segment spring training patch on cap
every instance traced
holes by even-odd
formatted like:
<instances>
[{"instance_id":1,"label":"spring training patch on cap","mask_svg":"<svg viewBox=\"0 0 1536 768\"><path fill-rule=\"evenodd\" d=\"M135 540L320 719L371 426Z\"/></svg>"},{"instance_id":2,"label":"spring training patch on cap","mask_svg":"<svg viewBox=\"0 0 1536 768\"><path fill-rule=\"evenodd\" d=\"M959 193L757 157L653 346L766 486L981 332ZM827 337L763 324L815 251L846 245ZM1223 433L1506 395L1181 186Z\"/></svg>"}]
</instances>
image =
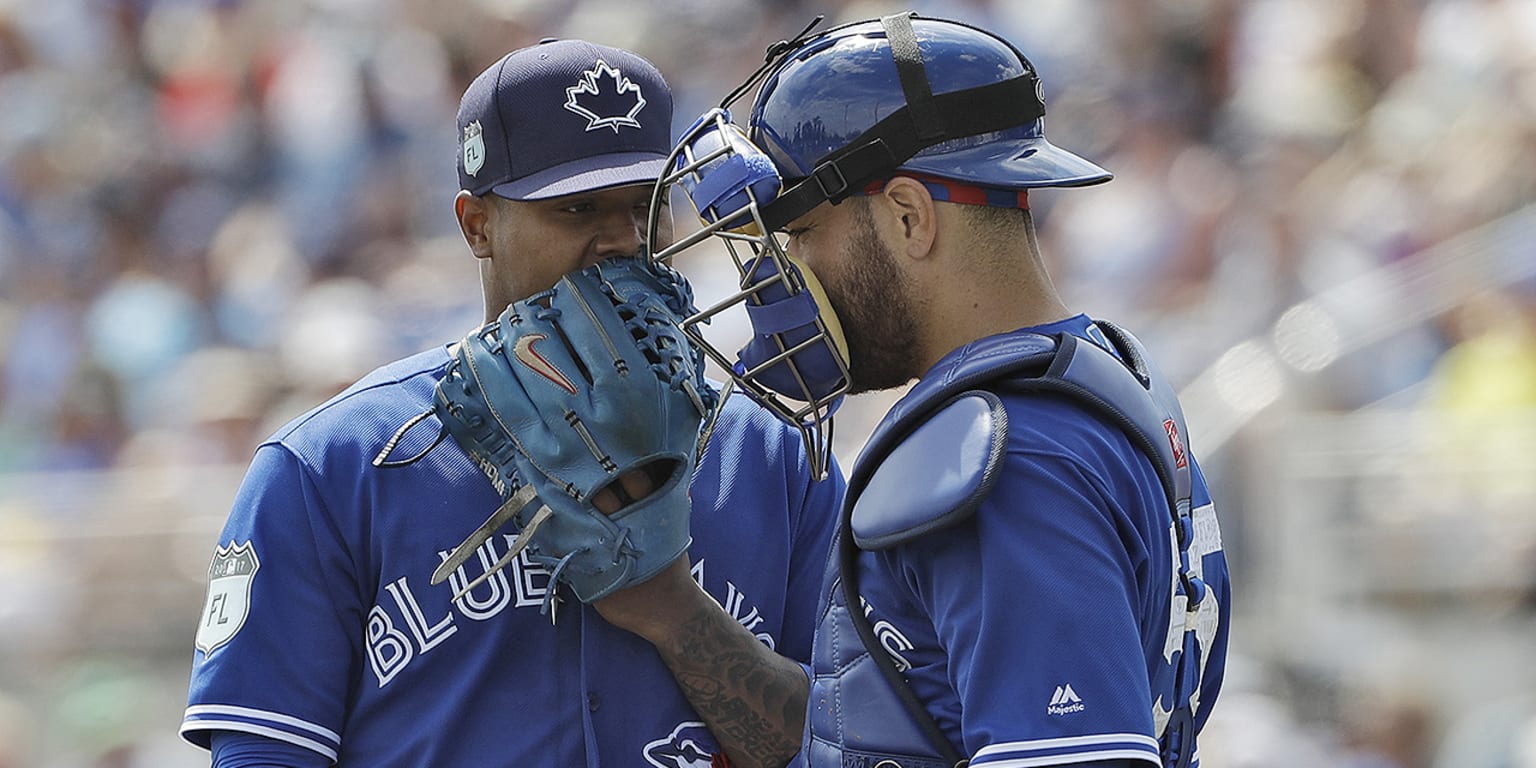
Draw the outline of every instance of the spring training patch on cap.
<instances>
[{"instance_id":1,"label":"spring training patch on cap","mask_svg":"<svg viewBox=\"0 0 1536 768\"><path fill-rule=\"evenodd\" d=\"M483 167L485 160L485 150L482 126L477 119L464 127L463 157L465 172L472 177Z\"/></svg>"},{"instance_id":2,"label":"spring training patch on cap","mask_svg":"<svg viewBox=\"0 0 1536 768\"><path fill-rule=\"evenodd\" d=\"M567 98L564 108L588 120L587 132L607 127L618 133L621 127L642 128L637 116L647 103L639 85L624 77L620 70L607 64L604 60L598 58L593 69L587 70L576 84L566 89ZM605 84L612 82L611 92L605 92Z\"/></svg>"}]
</instances>

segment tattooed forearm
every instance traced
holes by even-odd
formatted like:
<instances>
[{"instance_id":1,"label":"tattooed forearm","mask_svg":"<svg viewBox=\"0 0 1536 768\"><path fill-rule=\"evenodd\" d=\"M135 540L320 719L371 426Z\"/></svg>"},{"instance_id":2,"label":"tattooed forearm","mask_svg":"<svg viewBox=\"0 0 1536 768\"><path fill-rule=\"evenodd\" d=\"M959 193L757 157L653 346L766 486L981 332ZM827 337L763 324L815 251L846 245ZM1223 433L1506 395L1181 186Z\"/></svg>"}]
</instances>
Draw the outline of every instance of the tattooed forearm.
<instances>
[{"instance_id":1,"label":"tattooed forearm","mask_svg":"<svg viewBox=\"0 0 1536 768\"><path fill-rule=\"evenodd\" d=\"M801 667L789 659L779 656L723 611L714 606L697 611L674 636L677 640L659 649L693 708L703 717L737 768L784 765L799 751L809 685Z\"/></svg>"}]
</instances>

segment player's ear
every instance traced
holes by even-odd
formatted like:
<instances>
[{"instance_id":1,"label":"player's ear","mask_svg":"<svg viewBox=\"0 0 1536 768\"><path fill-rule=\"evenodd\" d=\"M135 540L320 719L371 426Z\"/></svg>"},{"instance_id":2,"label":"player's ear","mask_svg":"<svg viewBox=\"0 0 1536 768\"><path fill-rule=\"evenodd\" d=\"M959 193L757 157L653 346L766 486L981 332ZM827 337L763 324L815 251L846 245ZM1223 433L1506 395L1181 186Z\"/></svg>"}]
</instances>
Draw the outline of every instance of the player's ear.
<instances>
[{"instance_id":1,"label":"player's ear","mask_svg":"<svg viewBox=\"0 0 1536 768\"><path fill-rule=\"evenodd\" d=\"M887 182L879 197L899 226L895 227L892 232L896 242L893 246L901 253L915 259L926 259L932 252L937 236L937 211L931 195L921 183L909 177L897 176Z\"/></svg>"},{"instance_id":2,"label":"player's ear","mask_svg":"<svg viewBox=\"0 0 1536 768\"><path fill-rule=\"evenodd\" d=\"M456 196L454 202L455 214L466 243L476 258L487 259L493 255L491 229L492 214L491 201L474 195L466 190L461 190Z\"/></svg>"}]
</instances>

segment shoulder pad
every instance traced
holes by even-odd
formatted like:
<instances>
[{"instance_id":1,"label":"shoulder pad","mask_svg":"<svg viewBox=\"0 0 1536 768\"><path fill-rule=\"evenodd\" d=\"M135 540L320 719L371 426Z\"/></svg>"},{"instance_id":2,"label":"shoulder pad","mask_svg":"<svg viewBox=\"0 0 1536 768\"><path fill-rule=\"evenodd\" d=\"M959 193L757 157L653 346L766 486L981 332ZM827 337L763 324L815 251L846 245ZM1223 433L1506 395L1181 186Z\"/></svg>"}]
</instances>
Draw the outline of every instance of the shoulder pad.
<instances>
[{"instance_id":1,"label":"shoulder pad","mask_svg":"<svg viewBox=\"0 0 1536 768\"><path fill-rule=\"evenodd\" d=\"M1000 400L990 392L972 391L960 395L937 410L901 440L881 461L854 501L850 524L855 544L866 550L887 548L968 518L992 489L1006 445L1007 415Z\"/></svg>"}]
</instances>

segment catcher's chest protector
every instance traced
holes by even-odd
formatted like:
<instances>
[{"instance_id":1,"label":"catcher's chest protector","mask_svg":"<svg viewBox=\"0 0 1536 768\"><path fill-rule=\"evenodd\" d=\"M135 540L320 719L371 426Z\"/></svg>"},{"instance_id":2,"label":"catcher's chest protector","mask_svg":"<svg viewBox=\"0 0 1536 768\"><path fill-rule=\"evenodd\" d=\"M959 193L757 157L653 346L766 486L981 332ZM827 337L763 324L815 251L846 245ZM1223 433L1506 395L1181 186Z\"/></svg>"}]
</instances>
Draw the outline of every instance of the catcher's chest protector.
<instances>
[{"instance_id":1,"label":"catcher's chest protector","mask_svg":"<svg viewBox=\"0 0 1536 768\"><path fill-rule=\"evenodd\" d=\"M1096 344L1069 334L1053 336L1025 333L981 340L957 365L931 371L880 423L851 474L837 549L840 567L830 573L828 597L815 636L807 757L811 768L894 766L902 768L947 768L962 760L911 692L887 650L888 635L878 635L864 609L853 615L848 606L858 599L857 563L860 553L888 549L968 519L980 506L998 478L1007 446L1008 414L996 393L1041 392L1065 395L1116 424L1153 463L1164 490L1182 558L1178 581L1193 616L1207 589L1189 564L1191 473L1179 435L1186 434L1181 409L1169 385L1145 365L1141 344L1122 330L1100 323L1126 363ZM1188 690L1184 690L1167 721L1159 724L1159 749L1164 766L1187 766L1193 737ZM1185 652L1180 678L1199 682L1195 654ZM1193 641L1184 624L1169 627L1171 642Z\"/></svg>"}]
</instances>

